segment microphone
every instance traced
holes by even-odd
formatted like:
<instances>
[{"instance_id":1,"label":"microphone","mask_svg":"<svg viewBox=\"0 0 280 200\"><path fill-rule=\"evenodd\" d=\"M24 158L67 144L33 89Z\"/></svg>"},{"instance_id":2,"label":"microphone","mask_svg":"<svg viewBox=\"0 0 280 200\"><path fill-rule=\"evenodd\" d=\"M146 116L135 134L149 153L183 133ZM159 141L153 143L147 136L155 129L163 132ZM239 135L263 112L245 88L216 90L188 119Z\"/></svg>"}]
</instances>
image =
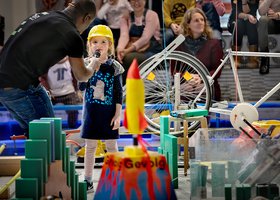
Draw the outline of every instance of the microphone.
<instances>
[{"instance_id":1,"label":"microphone","mask_svg":"<svg viewBox=\"0 0 280 200\"><path fill-rule=\"evenodd\" d=\"M101 55L100 50L96 50L93 55L93 57L99 58Z\"/></svg>"},{"instance_id":2,"label":"microphone","mask_svg":"<svg viewBox=\"0 0 280 200\"><path fill-rule=\"evenodd\" d=\"M108 59L114 59L116 57L114 55L110 55L109 54Z\"/></svg>"}]
</instances>

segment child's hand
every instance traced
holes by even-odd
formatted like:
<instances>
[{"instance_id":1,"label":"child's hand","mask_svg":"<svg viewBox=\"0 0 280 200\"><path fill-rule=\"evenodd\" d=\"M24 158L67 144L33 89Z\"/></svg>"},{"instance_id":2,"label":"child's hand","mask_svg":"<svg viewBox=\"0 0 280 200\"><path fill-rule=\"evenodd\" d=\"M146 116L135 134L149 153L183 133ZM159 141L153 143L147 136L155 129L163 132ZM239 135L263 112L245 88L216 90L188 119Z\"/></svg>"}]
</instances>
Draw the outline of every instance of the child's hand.
<instances>
[{"instance_id":1,"label":"child's hand","mask_svg":"<svg viewBox=\"0 0 280 200\"><path fill-rule=\"evenodd\" d=\"M112 130L115 130L119 128L120 126L120 115L116 115L112 118L111 123L110 125L113 126Z\"/></svg>"}]
</instances>

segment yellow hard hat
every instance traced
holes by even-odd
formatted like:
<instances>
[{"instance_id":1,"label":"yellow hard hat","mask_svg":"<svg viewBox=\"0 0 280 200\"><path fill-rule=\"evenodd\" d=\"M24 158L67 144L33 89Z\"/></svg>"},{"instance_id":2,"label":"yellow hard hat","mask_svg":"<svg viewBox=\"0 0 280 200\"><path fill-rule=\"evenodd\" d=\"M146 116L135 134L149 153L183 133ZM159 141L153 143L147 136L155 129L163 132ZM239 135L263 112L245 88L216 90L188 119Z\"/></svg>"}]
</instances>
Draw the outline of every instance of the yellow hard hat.
<instances>
[{"instance_id":1,"label":"yellow hard hat","mask_svg":"<svg viewBox=\"0 0 280 200\"><path fill-rule=\"evenodd\" d=\"M95 25L97 26L93 26L90 31L88 35L88 41L92 39L91 38L98 36L102 36L106 37L113 43L114 43L113 34L111 30L108 26L104 25Z\"/></svg>"}]
</instances>

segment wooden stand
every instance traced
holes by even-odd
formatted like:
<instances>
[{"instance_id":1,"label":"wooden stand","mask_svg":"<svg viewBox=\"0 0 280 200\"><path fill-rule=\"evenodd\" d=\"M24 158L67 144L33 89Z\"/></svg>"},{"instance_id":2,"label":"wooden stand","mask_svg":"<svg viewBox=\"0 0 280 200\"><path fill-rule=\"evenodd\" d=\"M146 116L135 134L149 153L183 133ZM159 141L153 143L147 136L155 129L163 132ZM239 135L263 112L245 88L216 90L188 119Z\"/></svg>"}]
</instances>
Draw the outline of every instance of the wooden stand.
<instances>
[{"instance_id":1,"label":"wooden stand","mask_svg":"<svg viewBox=\"0 0 280 200\"><path fill-rule=\"evenodd\" d=\"M195 117L190 117L186 118L183 120L184 130L183 137L178 137L178 145L183 145L184 147L184 171L185 177L187 174L187 170L189 167L189 156L188 149L189 145L188 128L188 122L199 121L200 121L201 125L201 128L208 128L207 122L207 118L203 116L199 116Z\"/></svg>"}]
</instances>

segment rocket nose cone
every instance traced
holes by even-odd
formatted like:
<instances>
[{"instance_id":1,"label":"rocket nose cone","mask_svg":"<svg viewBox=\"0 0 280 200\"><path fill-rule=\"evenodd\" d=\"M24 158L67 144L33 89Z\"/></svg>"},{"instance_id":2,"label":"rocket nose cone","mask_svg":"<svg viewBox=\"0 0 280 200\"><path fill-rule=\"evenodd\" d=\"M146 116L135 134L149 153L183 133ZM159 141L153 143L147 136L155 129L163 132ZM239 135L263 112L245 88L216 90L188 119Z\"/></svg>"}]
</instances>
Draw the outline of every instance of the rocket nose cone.
<instances>
[{"instance_id":1,"label":"rocket nose cone","mask_svg":"<svg viewBox=\"0 0 280 200\"><path fill-rule=\"evenodd\" d=\"M127 74L127 80L128 78L131 79L140 79L140 74L138 66L138 63L136 59L133 59L133 62L131 64Z\"/></svg>"}]
</instances>

